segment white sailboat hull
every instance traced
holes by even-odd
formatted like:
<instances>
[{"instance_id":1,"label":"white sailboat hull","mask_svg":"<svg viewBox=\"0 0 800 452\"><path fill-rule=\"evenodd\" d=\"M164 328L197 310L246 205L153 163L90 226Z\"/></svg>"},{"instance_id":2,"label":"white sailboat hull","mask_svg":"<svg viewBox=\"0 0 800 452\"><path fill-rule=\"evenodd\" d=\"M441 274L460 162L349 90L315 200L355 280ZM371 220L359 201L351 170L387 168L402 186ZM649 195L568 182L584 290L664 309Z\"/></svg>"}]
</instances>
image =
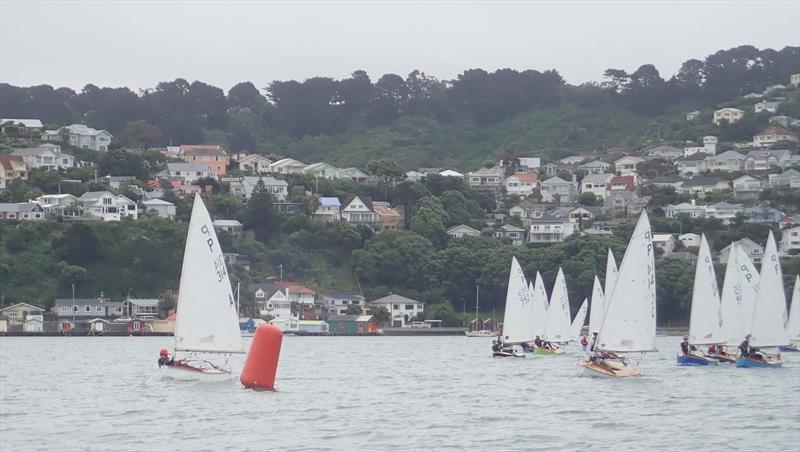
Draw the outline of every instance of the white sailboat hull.
<instances>
[{"instance_id":1,"label":"white sailboat hull","mask_svg":"<svg viewBox=\"0 0 800 452\"><path fill-rule=\"evenodd\" d=\"M613 362L618 365L611 369L610 369L587 360L579 362L579 364L582 368L583 375L594 377L606 377L610 378L631 377L639 376L641 371L629 363L624 364L617 361Z\"/></svg>"},{"instance_id":2,"label":"white sailboat hull","mask_svg":"<svg viewBox=\"0 0 800 452\"><path fill-rule=\"evenodd\" d=\"M163 366L159 368L162 374L171 378L184 381L222 381L231 378L232 374L231 370L227 369L217 369L210 366L205 367L189 365L182 365L176 360L176 364L171 366Z\"/></svg>"}]
</instances>

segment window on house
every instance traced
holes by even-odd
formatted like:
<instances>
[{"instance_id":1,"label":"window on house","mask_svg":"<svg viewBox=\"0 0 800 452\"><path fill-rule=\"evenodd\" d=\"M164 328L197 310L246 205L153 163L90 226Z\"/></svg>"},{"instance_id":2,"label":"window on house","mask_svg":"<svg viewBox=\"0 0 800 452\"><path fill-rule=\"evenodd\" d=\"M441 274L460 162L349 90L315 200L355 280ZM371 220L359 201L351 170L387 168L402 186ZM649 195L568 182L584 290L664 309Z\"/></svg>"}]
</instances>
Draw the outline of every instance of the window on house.
<instances>
[{"instance_id":1,"label":"window on house","mask_svg":"<svg viewBox=\"0 0 800 452\"><path fill-rule=\"evenodd\" d=\"M89 306L85 306L85 310L86 312L90 312L91 311L91 307Z\"/></svg>"},{"instance_id":2,"label":"window on house","mask_svg":"<svg viewBox=\"0 0 800 452\"><path fill-rule=\"evenodd\" d=\"M77 312L79 309L77 305L74 305L73 308L73 312Z\"/></svg>"},{"instance_id":3,"label":"window on house","mask_svg":"<svg viewBox=\"0 0 800 452\"><path fill-rule=\"evenodd\" d=\"M96 312L102 312L102 308L101 306L97 306L96 308Z\"/></svg>"},{"instance_id":4,"label":"window on house","mask_svg":"<svg viewBox=\"0 0 800 452\"><path fill-rule=\"evenodd\" d=\"M399 304L394 304L393 307L394 310L399 310Z\"/></svg>"},{"instance_id":5,"label":"window on house","mask_svg":"<svg viewBox=\"0 0 800 452\"><path fill-rule=\"evenodd\" d=\"M405 307L406 310L414 310L415 306L414 304L406 304Z\"/></svg>"}]
</instances>

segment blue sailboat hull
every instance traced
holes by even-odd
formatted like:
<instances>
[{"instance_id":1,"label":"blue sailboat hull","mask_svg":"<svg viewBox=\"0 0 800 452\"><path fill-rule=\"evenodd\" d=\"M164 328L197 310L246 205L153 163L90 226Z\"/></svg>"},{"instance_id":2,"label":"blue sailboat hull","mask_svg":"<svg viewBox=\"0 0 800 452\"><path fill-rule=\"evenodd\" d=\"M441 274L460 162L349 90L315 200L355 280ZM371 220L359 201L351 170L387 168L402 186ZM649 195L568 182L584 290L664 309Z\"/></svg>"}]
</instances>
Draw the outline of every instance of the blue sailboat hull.
<instances>
[{"instance_id":1,"label":"blue sailboat hull","mask_svg":"<svg viewBox=\"0 0 800 452\"><path fill-rule=\"evenodd\" d=\"M683 366L701 366L716 365L720 363L718 361L706 358L693 356L681 355L677 355L677 364Z\"/></svg>"},{"instance_id":2,"label":"blue sailboat hull","mask_svg":"<svg viewBox=\"0 0 800 452\"><path fill-rule=\"evenodd\" d=\"M756 360L747 358L740 357L736 359L736 367L748 368L767 367L782 367L782 363L780 360L772 361L768 361Z\"/></svg>"},{"instance_id":3,"label":"blue sailboat hull","mask_svg":"<svg viewBox=\"0 0 800 452\"><path fill-rule=\"evenodd\" d=\"M792 345L788 346L782 346L778 349L782 352L800 352L800 346Z\"/></svg>"}]
</instances>

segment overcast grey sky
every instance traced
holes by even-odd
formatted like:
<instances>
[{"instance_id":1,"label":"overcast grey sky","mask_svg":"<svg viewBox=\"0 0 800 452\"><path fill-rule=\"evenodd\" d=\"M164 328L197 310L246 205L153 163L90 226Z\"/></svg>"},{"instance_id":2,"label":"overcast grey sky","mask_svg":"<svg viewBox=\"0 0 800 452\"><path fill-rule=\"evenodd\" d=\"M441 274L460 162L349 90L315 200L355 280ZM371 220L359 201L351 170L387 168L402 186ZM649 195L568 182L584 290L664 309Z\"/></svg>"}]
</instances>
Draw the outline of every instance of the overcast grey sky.
<instances>
[{"instance_id":1,"label":"overcast grey sky","mask_svg":"<svg viewBox=\"0 0 800 452\"><path fill-rule=\"evenodd\" d=\"M356 69L365 69L374 80L390 71L404 76L416 68L440 78L451 79L467 68L557 69L570 84L601 79L603 70L610 67L634 70L641 64L654 63L665 78L673 74L687 58L702 58L717 50L744 44L779 49L787 45L800 46L800 1L711 1L455 2L357 2L179 1L74 1L0 0L0 81L24 86L44 83L81 89L87 82L102 86L126 86L136 89L153 87L157 82L178 77L208 82L226 90L239 81L249 80L262 87L272 80L301 79L316 76L345 77Z\"/></svg>"}]
</instances>

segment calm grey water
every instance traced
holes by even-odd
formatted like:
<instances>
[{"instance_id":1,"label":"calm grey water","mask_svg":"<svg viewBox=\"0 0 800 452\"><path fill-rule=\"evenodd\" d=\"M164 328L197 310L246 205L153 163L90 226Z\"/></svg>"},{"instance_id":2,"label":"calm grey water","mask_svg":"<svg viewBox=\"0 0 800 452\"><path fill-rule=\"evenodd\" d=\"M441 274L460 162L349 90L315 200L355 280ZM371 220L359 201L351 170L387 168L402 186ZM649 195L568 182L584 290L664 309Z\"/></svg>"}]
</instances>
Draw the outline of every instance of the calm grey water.
<instances>
[{"instance_id":1,"label":"calm grey water","mask_svg":"<svg viewBox=\"0 0 800 452\"><path fill-rule=\"evenodd\" d=\"M0 338L0 451L66 450L71 451L135 450L140 451L199 450L422 450L426 449L531 450L798 450L800 439L800 354L786 355L783 369L738 369L729 365L706 368L679 368L674 364L679 338L658 337L659 352L650 354L639 364L645 376L633 379L602 379L581 376L576 363L579 355L517 359L491 359L488 338L436 337L286 337L278 373L278 392L257 392L241 389L237 378L219 382L177 382L156 369L158 348L171 345L172 338L23 338Z\"/></svg>"}]
</instances>

